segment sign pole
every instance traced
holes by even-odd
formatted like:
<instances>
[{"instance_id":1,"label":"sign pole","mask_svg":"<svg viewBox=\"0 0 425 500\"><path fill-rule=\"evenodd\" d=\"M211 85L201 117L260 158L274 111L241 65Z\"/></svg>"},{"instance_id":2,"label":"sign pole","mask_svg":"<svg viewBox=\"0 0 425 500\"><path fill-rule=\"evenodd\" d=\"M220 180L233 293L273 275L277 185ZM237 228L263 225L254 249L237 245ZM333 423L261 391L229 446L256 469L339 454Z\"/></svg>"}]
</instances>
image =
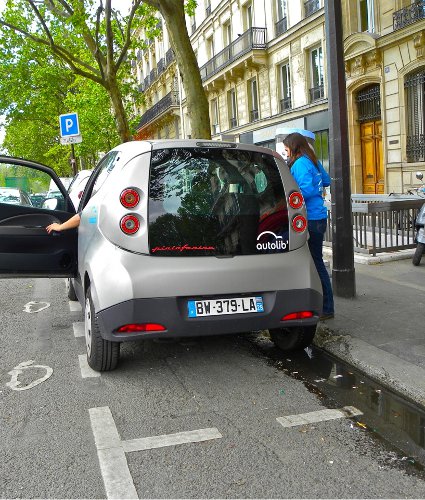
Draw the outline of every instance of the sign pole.
<instances>
[{"instance_id":1,"label":"sign pole","mask_svg":"<svg viewBox=\"0 0 425 500\"><path fill-rule=\"evenodd\" d=\"M71 164L72 170L74 177L77 173L77 167L76 163L75 150L74 143L71 143Z\"/></svg>"}]
</instances>

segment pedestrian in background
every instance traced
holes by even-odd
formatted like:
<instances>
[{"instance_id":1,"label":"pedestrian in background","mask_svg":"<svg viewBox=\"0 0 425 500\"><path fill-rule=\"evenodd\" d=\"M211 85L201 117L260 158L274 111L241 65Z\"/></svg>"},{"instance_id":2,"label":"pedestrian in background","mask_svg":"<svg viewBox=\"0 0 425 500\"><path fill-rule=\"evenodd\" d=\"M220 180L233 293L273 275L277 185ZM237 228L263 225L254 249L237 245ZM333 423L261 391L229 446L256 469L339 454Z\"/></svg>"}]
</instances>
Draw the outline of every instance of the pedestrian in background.
<instances>
[{"instance_id":1,"label":"pedestrian in background","mask_svg":"<svg viewBox=\"0 0 425 500\"><path fill-rule=\"evenodd\" d=\"M324 187L330 186L330 177L316 157L315 153L308 143L305 137L299 133L290 133L283 141L291 172L298 184L305 201L307 211L309 238L308 243L310 251L321 281L323 290L323 310L320 319L324 320L334 318L334 304L332 288L329 276L323 260L323 242L327 224L327 209L324 203Z\"/></svg>"}]
</instances>

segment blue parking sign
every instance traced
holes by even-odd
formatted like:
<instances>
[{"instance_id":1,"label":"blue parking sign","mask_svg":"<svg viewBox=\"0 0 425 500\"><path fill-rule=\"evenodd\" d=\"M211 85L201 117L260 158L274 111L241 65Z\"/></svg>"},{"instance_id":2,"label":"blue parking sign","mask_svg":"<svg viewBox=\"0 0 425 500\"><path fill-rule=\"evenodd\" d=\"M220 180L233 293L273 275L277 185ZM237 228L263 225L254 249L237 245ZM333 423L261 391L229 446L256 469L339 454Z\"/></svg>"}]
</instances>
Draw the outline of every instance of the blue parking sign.
<instances>
[{"instance_id":1,"label":"blue parking sign","mask_svg":"<svg viewBox=\"0 0 425 500\"><path fill-rule=\"evenodd\" d=\"M60 127L60 131L61 137L68 137L81 135L80 134L78 118L78 113L69 113L65 114L59 116Z\"/></svg>"}]
</instances>

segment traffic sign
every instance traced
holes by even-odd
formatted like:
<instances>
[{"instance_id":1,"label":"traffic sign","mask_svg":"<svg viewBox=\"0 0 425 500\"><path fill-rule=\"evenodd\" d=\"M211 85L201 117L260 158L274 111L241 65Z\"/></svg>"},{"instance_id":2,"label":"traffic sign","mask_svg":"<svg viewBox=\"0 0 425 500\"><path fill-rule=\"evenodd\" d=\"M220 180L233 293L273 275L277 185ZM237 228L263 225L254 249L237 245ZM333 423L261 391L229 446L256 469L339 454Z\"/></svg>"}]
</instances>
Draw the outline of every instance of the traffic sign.
<instances>
[{"instance_id":1,"label":"traffic sign","mask_svg":"<svg viewBox=\"0 0 425 500\"><path fill-rule=\"evenodd\" d=\"M59 116L60 128L60 133L61 137L66 137L79 136L80 134L78 117L78 113L70 113L64 114Z\"/></svg>"},{"instance_id":2,"label":"traffic sign","mask_svg":"<svg viewBox=\"0 0 425 500\"><path fill-rule=\"evenodd\" d=\"M80 135L76 135L78 136L60 137L60 142L62 145L73 144L81 143L82 141L82 136Z\"/></svg>"}]
</instances>

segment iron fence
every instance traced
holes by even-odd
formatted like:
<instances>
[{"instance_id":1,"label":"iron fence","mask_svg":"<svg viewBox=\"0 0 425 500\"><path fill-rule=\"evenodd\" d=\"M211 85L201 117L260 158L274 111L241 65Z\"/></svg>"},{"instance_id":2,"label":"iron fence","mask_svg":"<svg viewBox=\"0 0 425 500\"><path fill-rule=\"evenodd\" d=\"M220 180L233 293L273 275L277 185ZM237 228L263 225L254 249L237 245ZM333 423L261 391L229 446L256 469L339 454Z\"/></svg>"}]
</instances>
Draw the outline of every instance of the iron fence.
<instances>
[{"instance_id":1,"label":"iron fence","mask_svg":"<svg viewBox=\"0 0 425 500\"><path fill-rule=\"evenodd\" d=\"M275 35L276 37L287 31L288 28L287 23L287 17L285 17L281 19L275 24Z\"/></svg>"},{"instance_id":2,"label":"iron fence","mask_svg":"<svg viewBox=\"0 0 425 500\"><path fill-rule=\"evenodd\" d=\"M280 112L284 112L290 110L292 106L291 99L291 97L289 96L280 100Z\"/></svg>"},{"instance_id":3,"label":"iron fence","mask_svg":"<svg viewBox=\"0 0 425 500\"><path fill-rule=\"evenodd\" d=\"M377 253L394 251L412 248L416 247L414 222L419 210L425 201L425 198L414 196L397 196L393 198L388 195L352 195L352 227L355 252L376 255ZM331 214L330 207L328 203L328 225L324 240L324 244L328 246L332 245Z\"/></svg>"},{"instance_id":4,"label":"iron fence","mask_svg":"<svg viewBox=\"0 0 425 500\"><path fill-rule=\"evenodd\" d=\"M310 97L310 102L313 102L321 99L324 98L324 85L319 85L315 87L309 89Z\"/></svg>"},{"instance_id":5,"label":"iron fence","mask_svg":"<svg viewBox=\"0 0 425 500\"><path fill-rule=\"evenodd\" d=\"M304 7L305 17L309 17L310 16L320 9L320 1L318 0L306 0L308 1L304 2Z\"/></svg>"},{"instance_id":6,"label":"iron fence","mask_svg":"<svg viewBox=\"0 0 425 500\"><path fill-rule=\"evenodd\" d=\"M180 101L178 92L173 91L169 93L143 114L137 127L137 130L141 128L145 125L164 113L173 107L179 106Z\"/></svg>"}]
</instances>

